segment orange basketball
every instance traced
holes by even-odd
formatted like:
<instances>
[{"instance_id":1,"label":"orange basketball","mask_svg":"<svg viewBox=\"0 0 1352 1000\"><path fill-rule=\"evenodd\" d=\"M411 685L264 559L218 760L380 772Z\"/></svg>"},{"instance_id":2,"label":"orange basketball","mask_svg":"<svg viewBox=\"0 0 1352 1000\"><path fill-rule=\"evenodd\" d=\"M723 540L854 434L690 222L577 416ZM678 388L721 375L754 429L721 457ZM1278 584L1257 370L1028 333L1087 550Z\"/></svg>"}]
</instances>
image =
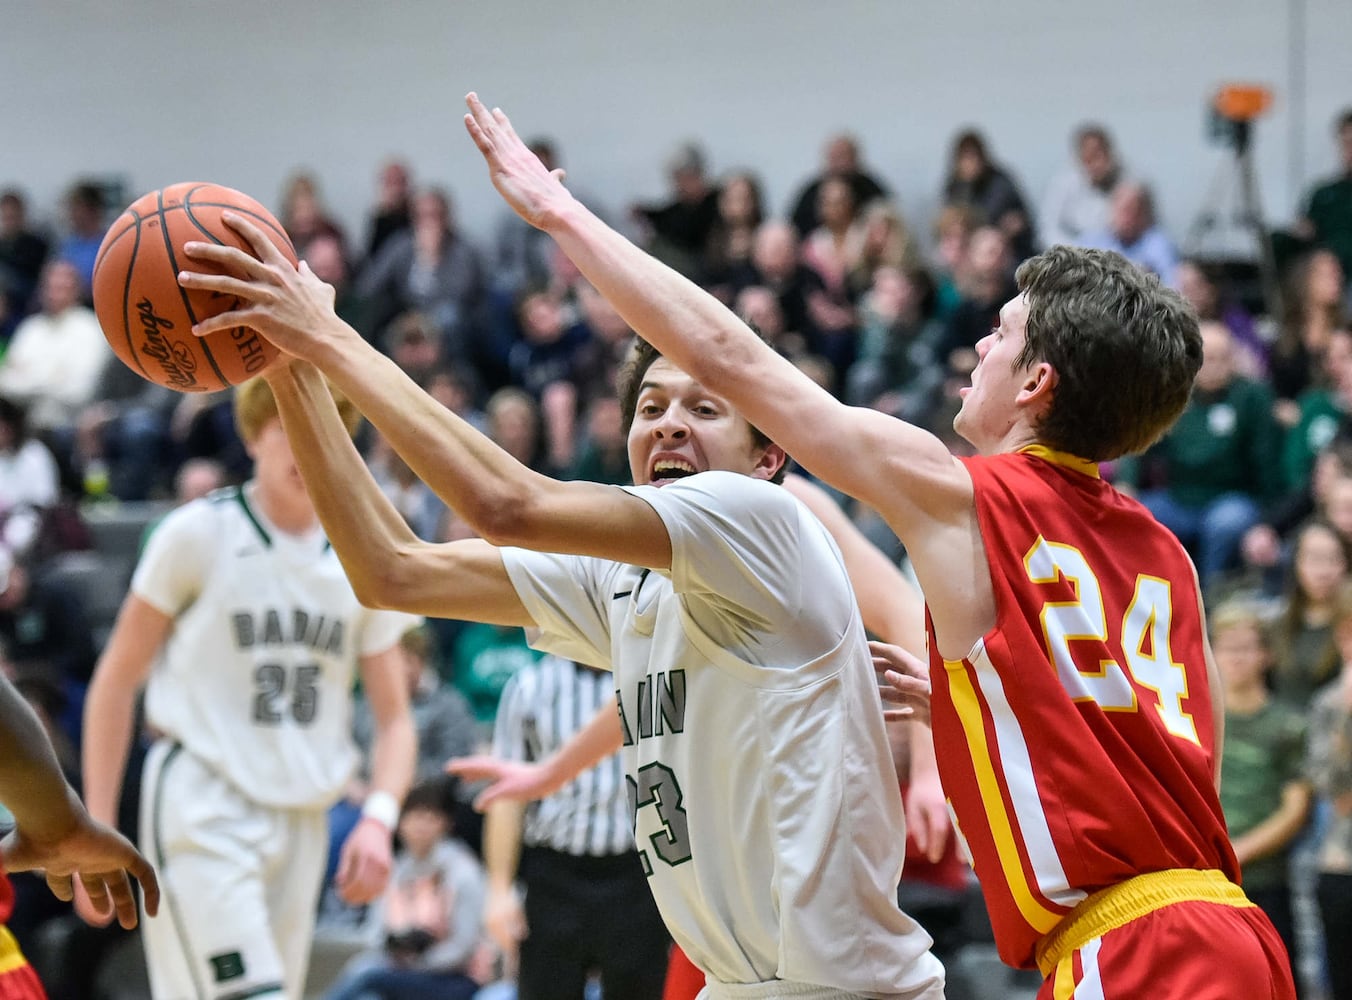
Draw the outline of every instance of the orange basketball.
<instances>
[{"instance_id":1,"label":"orange basketball","mask_svg":"<svg viewBox=\"0 0 1352 1000\"><path fill-rule=\"evenodd\" d=\"M105 236L96 258L92 289L95 311L110 346L122 361L148 380L181 392L215 391L252 378L277 356L277 349L249 327L239 327L198 338L190 331L194 323L235 308L238 299L219 293L183 289L176 277L182 269L212 271L211 266L187 259L182 246L192 240L232 245L251 252L240 236L222 222L220 213L229 209L249 219L265 231L293 265L298 261L291 241L276 218L257 201L231 188L205 183L181 183L142 196L121 214Z\"/></svg>"}]
</instances>

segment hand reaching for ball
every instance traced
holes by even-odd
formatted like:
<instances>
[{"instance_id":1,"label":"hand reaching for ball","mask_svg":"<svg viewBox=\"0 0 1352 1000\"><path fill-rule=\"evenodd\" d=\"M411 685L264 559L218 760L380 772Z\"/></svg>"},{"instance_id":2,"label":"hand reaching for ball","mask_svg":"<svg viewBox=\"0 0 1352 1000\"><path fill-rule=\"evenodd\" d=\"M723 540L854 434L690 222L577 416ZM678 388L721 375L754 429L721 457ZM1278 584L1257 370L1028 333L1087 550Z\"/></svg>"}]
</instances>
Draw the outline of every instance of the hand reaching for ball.
<instances>
[{"instance_id":1,"label":"hand reaching for ball","mask_svg":"<svg viewBox=\"0 0 1352 1000\"><path fill-rule=\"evenodd\" d=\"M347 338L359 336L334 313L335 289L315 276L304 261L295 268L259 228L242 215L226 211L221 220L243 238L253 255L231 246L189 241L183 248L188 257L221 272L183 270L178 279L183 287L237 298L235 309L200 321L191 330L199 338L230 328L246 327L255 330L286 355L315 362Z\"/></svg>"}]
</instances>

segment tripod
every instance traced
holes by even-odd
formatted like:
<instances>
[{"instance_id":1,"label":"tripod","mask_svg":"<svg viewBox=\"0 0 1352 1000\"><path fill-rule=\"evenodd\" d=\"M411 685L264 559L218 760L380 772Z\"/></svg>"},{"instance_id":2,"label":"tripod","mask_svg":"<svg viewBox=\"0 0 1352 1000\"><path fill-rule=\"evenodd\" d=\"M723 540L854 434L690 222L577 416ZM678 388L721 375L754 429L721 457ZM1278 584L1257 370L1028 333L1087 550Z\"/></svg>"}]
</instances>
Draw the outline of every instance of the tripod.
<instances>
[{"instance_id":1,"label":"tripod","mask_svg":"<svg viewBox=\"0 0 1352 1000\"><path fill-rule=\"evenodd\" d=\"M1221 165L1212 181L1201 209L1189 230L1185 244L1185 254L1197 256L1207 238L1227 226L1247 231L1256 245L1258 270L1262 298L1267 314L1273 317L1281 316L1281 297L1272 245L1263 221L1252 151L1252 121L1248 119L1225 118L1217 115L1212 128L1227 140L1231 154Z\"/></svg>"}]
</instances>

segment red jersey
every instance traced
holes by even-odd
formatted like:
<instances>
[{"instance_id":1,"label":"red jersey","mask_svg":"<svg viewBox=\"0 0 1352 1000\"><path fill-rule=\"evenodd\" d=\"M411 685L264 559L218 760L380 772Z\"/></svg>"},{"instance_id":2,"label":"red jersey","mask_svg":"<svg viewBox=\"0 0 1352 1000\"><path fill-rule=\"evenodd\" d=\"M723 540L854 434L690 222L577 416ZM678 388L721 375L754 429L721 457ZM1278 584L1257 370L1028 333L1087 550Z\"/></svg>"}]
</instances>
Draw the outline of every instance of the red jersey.
<instances>
[{"instance_id":1,"label":"red jersey","mask_svg":"<svg viewBox=\"0 0 1352 1000\"><path fill-rule=\"evenodd\" d=\"M12 913L14 903L13 888L4 869L0 866L0 924L6 923Z\"/></svg>"},{"instance_id":2,"label":"red jersey","mask_svg":"<svg viewBox=\"0 0 1352 1000\"><path fill-rule=\"evenodd\" d=\"M1213 781L1215 730L1204 650L1204 627L1190 561L1178 541L1141 506L1101 480L1093 464L1035 448L1022 453L963 459L973 479L977 517L988 559L996 608L996 624L960 662L940 658L930 622L933 727L941 777L981 884L1001 958L1016 967L1033 967L1035 944L1089 893L1144 873L1173 869L1219 869L1237 883L1239 874Z\"/></svg>"}]
</instances>

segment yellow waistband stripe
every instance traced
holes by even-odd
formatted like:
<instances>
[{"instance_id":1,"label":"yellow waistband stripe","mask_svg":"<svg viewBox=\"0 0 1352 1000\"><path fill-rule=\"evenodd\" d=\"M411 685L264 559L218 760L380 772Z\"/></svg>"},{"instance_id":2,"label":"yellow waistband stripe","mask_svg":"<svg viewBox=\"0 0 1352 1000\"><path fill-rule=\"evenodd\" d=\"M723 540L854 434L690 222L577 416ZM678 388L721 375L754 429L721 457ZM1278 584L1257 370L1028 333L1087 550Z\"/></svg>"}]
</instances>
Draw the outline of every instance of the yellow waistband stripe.
<instances>
[{"instance_id":1,"label":"yellow waistband stripe","mask_svg":"<svg viewBox=\"0 0 1352 1000\"><path fill-rule=\"evenodd\" d=\"M26 959L11 932L4 926L0 924L0 975L7 973L27 965Z\"/></svg>"},{"instance_id":2,"label":"yellow waistband stripe","mask_svg":"<svg viewBox=\"0 0 1352 1000\"><path fill-rule=\"evenodd\" d=\"M1041 939L1036 950L1036 961L1044 977L1049 976L1063 960L1092 940L1149 913L1175 903L1195 901L1214 903L1238 908L1254 906L1240 887L1232 882L1221 871L1209 870L1178 869L1149 873L1132 878L1092 894L1082 901L1050 932Z\"/></svg>"}]
</instances>

